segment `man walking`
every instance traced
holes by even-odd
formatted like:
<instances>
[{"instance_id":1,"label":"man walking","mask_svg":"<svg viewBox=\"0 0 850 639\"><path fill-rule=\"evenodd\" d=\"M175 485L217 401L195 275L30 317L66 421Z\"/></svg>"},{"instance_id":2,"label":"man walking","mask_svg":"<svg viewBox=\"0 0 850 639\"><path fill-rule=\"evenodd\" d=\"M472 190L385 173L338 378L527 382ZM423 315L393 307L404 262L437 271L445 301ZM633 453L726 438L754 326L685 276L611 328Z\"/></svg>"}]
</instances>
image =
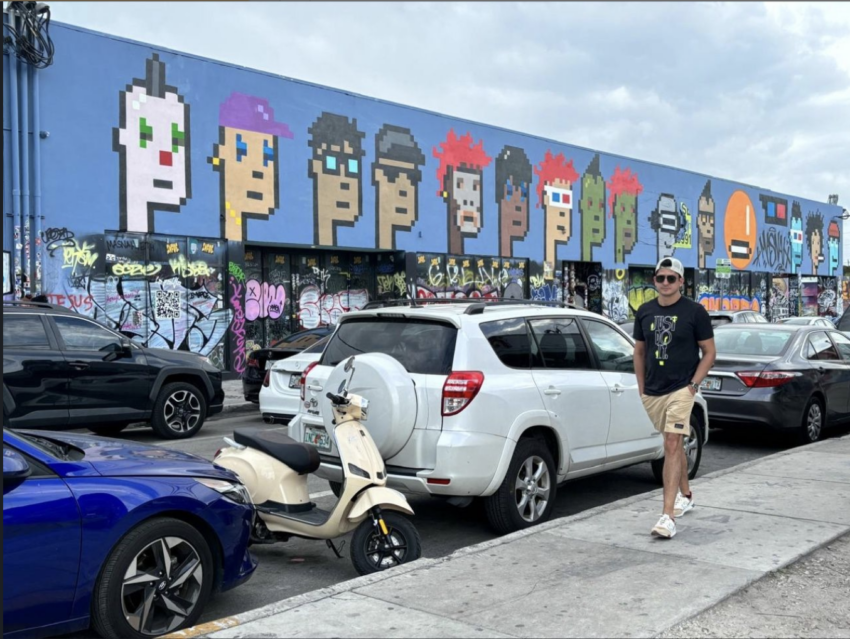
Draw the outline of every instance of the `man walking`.
<instances>
[{"instance_id":1,"label":"man walking","mask_svg":"<svg viewBox=\"0 0 850 639\"><path fill-rule=\"evenodd\" d=\"M634 325L635 351L634 363L638 386L645 409L655 427L664 437L665 458L663 471L664 499L663 514L651 531L653 536L671 539L676 533L675 518L693 508L694 503L688 480L687 459L684 450L684 438L690 436L690 418L695 396L700 384L713 365L716 354L712 325L707 311L699 304L682 296L680 290L684 282L684 267L678 259L668 257L660 260L655 271L655 281L658 297L642 305L637 312Z\"/></svg>"}]
</instances>

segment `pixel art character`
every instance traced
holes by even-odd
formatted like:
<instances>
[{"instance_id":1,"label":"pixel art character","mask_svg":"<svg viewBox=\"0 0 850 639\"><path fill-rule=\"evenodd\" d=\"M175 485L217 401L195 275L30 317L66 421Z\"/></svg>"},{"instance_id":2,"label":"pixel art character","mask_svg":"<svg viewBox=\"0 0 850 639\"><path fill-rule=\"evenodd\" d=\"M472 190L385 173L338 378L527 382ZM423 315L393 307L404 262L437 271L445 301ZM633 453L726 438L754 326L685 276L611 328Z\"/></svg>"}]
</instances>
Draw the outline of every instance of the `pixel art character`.
<instances>
[{"instance_id":1,"label":"pixel art character","mask_svg":"<svg viewBox=\"0 0 850 639\"><path fill-rule=\"evenodd\" d=\"M637 196L644 190L636 175L627 168L624 172L617 167L611 181L607 183L609 193L608 200L610 208L610 214L615 220L615 262L620 263L625 263L625 256L631 253L637 241Z\"/></svg>"},{"instance_id":2,"label":"pixel art character","mask_svg":"<svg viewBox=\"0 0 850 639\"><path fill-rule=\"evenodd\" d=\"M308 161L308 176L313 179L314 203L314 235L316 244L322 246L337 246L337 230L340 226L353 227L361 215L362 207L361 170L362 158L365 154L360 141L366 135L358 130L356 119L349 120L346 116L323 112L308 130L311 136L308 144L313 150L313 155Z\"/></svg>"},{"instance_id":3,"label":"pixel art character","mask_svg":"<svg viewBox=\"0 0 850 639\"><path fill-rule=\"evenodd\" d=\"M119 126L113 129L113 150L119 154L119 230L145 233L154 232L154 210L178 212L191 196L189 107L175 87L166 84L166 67L156 54L146 61L146 74L143 80L136 78L119 93Z\"/></svg>"},{"instance_id":4,"label":"pixel art character","mask_svg":"<svg viewBox=\"0 0 850 639\"><path fill-rule=\"evenodd\" d=\"M470 133L458 138L451 129L445 142L440 144L441 151L435 147L432 152L434 157L440 161L437 173L439 188L437 192L447 204L448 212L448 252L459 255L464 253L464 239L477 237L483 225L482 186L484 168L489 165L491 158L483 151L483 141L479 141L477 145L473 145L473 139Z\"/></svg>"},{"instance_id":5,"label":"pixel art character","mask_svg":"<svg viewBox=\"0 0 850 639\"><path fill-rule=\"evenodd\" d=\"M242 221L246 218L267 219L279 205L278 137L292 139L294 135L286 124L274 121L274 112L267 100L234 92L219 108L219 142L213 146L213 154L208 160L220 175L221 207L221 235L228 240L243 241L247 239L247 224Z\"/></svg>"},{"instance_id":6,"label":"pixel art character","mask_svg":"<svg viewBox=\"0 0 850 639\"><path fill-rule=\"evenodd\" d=\"M544 278L551 279L554 273L558 245L566 245L571 237L571 215L573 203L573 187L580 177L574 168L572 160L566 161L564 154L560 153L556 156L547 150L541 164L533 169L538 178L537 193L538 198L537 207L543 206L544 214Z\"/></svg>"},{"instance_id":7,"label":"pixel art character","mask_svg":"<svg viewBox=\"0 0 850 639\"><path fill-rule=\"evenodd\" d=\"M650 221L651 228L657 233L657 260L673 255L675 242L682 227L674 196L670 194L660 194L656 208L651 214Z\"/></svg>"},{"instance_id":8,"label":"pixel art character","mask_svg":"<svg viewBox=\"0 0 850 639\"><path fill-rule=\"evenodd\" d=\"M830 276L834 276L839 266L840 229L837 221L833 220L829 223L827 237L828 271Z\"/></svg>"},{"instance_id":9,"label":"pixel art character","mask_svg":"<svg viewBox=\"0 0 850 639\"><path fill-rule=\"evenodd\" d=\"M824 261L823 248L823 233L824 219L820 212L808 214L806 222L806 239L812 261L812 274L817 274L818 270L819 264Z\"/></svg>"},{"instance_id":10,"label":"pixel art character","mask_svg":"<svg viewBox=\"0 0 850 639\"><path fill-rule=\"evenodd\" d=\"M804 241L802 213L800 203L795 201L792 204L791 225L790 223L789 233L791 245L791 273L796 274L802 269L803 257L803 245Z\"/></svg>"},{"instance_id":11,"label":"pixel art character","mask_svg":"<svg viewBox=\"0 0 850 639\"><path fill-rule=\"evenodd\" d=\"M706 256L713 254L715 247L715 203L711 193L711 181L708 180L703 190L698 202L698 215L697 219L698 239L698 267L702 269L706 268Z\"/></svg>"},{"instance_id":12,"label":"pixel art character","mask_svg":"<svg viewBox=\"0 0 850 639\"><path fill-rule=\"evenodd\" d=\"M588 262L593 261L593 247L602 247L606 234L606 222L604 209L606 196L605 182L600 170L600 155L596 154L582 177L582 197L579 203L581 214L582 237L581 244L581 260Z\"/></svg>"},{"instance_id":13,"label":"pixel art character","mask_svg":"<svg viewBox=\"0 0 850 639\"><path fill-rule=\"evenodd\" d=\"M375 138L376 150L376 158L372 165L372 183L376 188L376 248L396 250L396 231L410 231L418 219L418 187L422 177L420 168L425 162L425 157L408 129L386 124L380 129Z\"/></svg>"},{"instance_id":14,"label":"pixel art character","mask_svg":"<svg viewBox=\"0 0 850 639\"><path fill-rule=\"evenodd\" d=\"M500 255L504 257L513 257L513 242L522 240L526 237L529 227L529 191L533 176L531 164L523 149L512 146L505 146L496 158L495 198L499 209L499 237Z\"/></svg>"}]
</instances>

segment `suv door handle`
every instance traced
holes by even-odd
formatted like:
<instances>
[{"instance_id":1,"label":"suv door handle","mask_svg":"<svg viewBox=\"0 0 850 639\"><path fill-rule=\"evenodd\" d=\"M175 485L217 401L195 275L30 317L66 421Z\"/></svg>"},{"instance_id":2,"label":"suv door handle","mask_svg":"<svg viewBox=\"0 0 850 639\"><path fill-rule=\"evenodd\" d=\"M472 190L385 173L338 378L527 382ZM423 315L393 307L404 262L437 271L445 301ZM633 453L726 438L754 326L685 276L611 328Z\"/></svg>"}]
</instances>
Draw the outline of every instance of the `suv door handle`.
<instances>
[{"instance_id":1,"label":"suv door handle","mask_svg":"<svg viewBox=\"0 0 850 639\"><path fill-rule=\"evenodd\" d=\"M553 396L557 396L561 394L562 391L554 387L548 387L544 392L545 395Z\"/></svg>"},{"instance_id":2,"label":"suv door handle","mask_svg":"<svg viewBox=\"0 0 850 639\"><path fill-rule=\"evenodd\" d=\"M77 370L85 370L89 368L89 364L85 362L81 361L71 361L73 362L69 362L69 363L71 367L76 369Z\"/></svg>"},{"instance_id":3,"label":"suv door handle","mask_svg":"<svg viewBox=\"0 0 850 639\"><path fill-rule=\"evenodd\" d=\"M323 386L309 385L307 388L312 391L319 391L323 390Z\"/></svg>"},{"instance_id":4,"label":"suv door handle","mask_svg":"<svg viewBox=\"0 0 850 639\"><path fill-rule=\"evenodd\" d=\"M619 385L615 385L611 390L612 393L619 394L623 393L625 389Z\"/></svg>"}]
</instances>

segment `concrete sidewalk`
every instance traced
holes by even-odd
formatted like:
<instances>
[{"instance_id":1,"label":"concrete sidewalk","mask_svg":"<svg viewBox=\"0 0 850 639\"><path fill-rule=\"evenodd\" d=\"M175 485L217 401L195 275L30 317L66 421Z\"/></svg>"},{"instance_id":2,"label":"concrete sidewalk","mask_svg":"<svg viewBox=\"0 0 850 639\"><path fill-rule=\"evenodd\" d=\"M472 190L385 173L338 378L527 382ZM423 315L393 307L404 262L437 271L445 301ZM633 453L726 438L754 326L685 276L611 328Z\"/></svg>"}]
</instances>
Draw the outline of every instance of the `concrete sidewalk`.
<instances>
[{"instance_id":1,"label":"concrete sidewalk","mask_svg":"<svg viewBox=\"0 0 850 639\"><path fill-rule=\"evenodd\" d=\"M701 477L694 482L695 509L677 521L678 535L672 540L657 540L648 533L662 510L660 489L467 548L441 559L424 559L389 571L352 580L170 635L174 637L593 637L656 636L714 606L755 581L795 561L850 531L850 435L787 451ZM423 539L426 556L428 539Z\"/></svg>"}]
</instances>

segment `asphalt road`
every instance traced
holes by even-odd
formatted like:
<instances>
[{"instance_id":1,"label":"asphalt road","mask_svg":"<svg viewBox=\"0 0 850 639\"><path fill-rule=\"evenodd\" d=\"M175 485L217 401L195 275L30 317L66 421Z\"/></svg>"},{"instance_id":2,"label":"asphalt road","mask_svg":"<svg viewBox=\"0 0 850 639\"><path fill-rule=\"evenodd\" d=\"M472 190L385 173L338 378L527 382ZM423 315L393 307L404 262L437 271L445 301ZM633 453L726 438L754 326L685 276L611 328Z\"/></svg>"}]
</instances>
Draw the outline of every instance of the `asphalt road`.
<instances>
[{"instance_id":1,"label":"asphalt road","mask_svg":"<svg viewBox=\"0 0 850 639\"><path fill-rule=\"evenodd\" d=\"M217 596L208 605L199 623L215 620L353 578L358 576L348 556L348 542L343 550L343 559L337 559L324 543L295 539L290 542L252 548L259 560L257 571L248 583L232 591ZM431 558L441 557L466 546L492 539L496 536L488 527L481 505L476 502L466 508L456 508L440 500L426 497L410 497L411 504L416 514L415 522L422 538L423 556ZM573 481L559 488L553 517L563 517L657 488L648 463ZM699 499L699 476L784 450L793 445L774 434L749 431L711 430L709 443L704 450L698 478L694 483L694 495ZM192 440L162 442L149 429L124 431L121 437L177 449L211 459L217 449L224 445L222 438L241 426L263 426L262 420L254 412L210 420ZM311 476L308 482L309 493L320 508L331 510L335 501L326 481ZM286 432L287 428L268 426Z\"/></svg>"}]
</instances>

